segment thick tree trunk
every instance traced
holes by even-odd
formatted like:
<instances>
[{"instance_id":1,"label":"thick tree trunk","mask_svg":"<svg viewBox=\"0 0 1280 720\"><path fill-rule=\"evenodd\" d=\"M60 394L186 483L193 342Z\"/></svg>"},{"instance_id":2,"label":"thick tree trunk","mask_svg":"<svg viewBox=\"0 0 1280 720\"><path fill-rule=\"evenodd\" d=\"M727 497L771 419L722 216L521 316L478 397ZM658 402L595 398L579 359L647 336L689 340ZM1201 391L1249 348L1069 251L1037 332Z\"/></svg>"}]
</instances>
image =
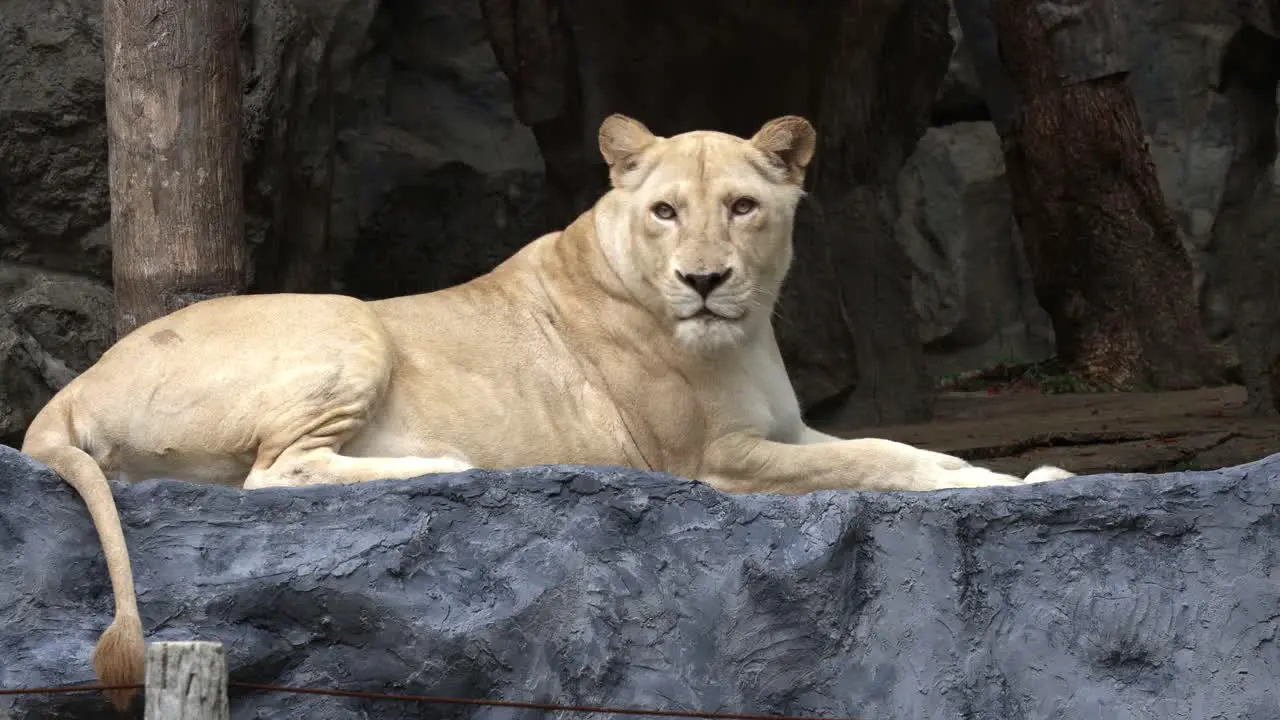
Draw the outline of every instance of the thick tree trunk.
<instances>
[{"instance_id":1,"label":"thick tree trunk","mask_svg":"<svg viewBox=\"0 0 1280 720\"><path fill-rule=\"evenodd\" d=\"M1280 81L1280 32L1276 27L1280 12L1269 0L1255 0L1238 6L1246 22L1227 46L1222 63L1220 89L1230 101L1235 123L1235 151L1223 191L1218 217L1213 228L1212 243L1220 262L1220 273L1231 302L1234 335L1251 412L1266 415L1280 414L1280 216L1268 201L1271 174L1277 155L1277 85Z\"/></svg>"},{"instance_id":2,"label":"thick tree trunk","mask_svg":"<svg viewBox=\"0 0 1280 720\"><path fill-rule=\"evenodd\" d=\"M1124 29L1110 0L959 0L956 9L983 79L989 105L1003 140L1014 211L1025 241L1038 299L1053 321L1059 357L1090 383L1118 389L1194 387L1214 380L1215 374L1194 294L1190 260L1160 189L1132 93L1125 82Z\"/></svg>"},{"instance_id":3,"label":"thick tree trunk","mask_svg":"<svg viewBox=\"0 0 1280 720\"><path fill-rule=\"evenodd\" d=\"M120 336L153 319L204 298L240 292L245 288L245 250L243 238L243 193L241 159L241 97L237 27L238 3L218 0L104 0L104 39L114 281L117 300L117 326Z\"/></svg>"},{"instance_id":4,"label":"thick tree trunk","mask_svg":"<svg viewBox=\"0 0 1280 720\"><path fill-rule=\"evenodd\" d=\"M811 202L817 215L816 232L797 234L796 262L815 272L836 272L838 316L845 324L827 326L840 334L836 337L795 339L789 364L800 370L812 361L803 350L804 344L816 340L852 351L851 368L856 368L856 387L846 403L816 409L811 419L844 427L925 420L931 415L934 393L924 362L918 319L911 294L911 266L893 231L897 213L896 181L900 170L928 126L929 115L954 47L947 26L947 0L856 0L839 3L828 25L829 41L815 44L823 78L818 114L819 148L812 176ZM810 285L793 282L784 294L784 315L789 308L800 314L822 300ZM828 368L824 374L839 376L839 368ZM790 328L782 326L779 334L787 339ZM813 356L819 360L832 358L828 354Z\"/></svg>"}]
</instances>

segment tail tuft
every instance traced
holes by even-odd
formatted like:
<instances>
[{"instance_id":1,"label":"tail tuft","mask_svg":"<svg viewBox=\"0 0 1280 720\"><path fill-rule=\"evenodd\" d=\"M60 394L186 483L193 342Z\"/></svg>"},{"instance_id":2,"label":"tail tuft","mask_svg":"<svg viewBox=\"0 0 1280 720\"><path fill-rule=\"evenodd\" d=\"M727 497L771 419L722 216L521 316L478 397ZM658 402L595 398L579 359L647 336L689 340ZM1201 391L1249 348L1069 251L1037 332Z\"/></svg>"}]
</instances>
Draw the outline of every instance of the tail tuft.
<instances>
[{"instance_id":1,"label":"tail tuft","mask_svg":"<svg viewBox=\"0 0 1280 720\"><path fill-rule=\"evenodd\" d=\"M101 636L94 653L93 661L99 682L104 685L120 685L143 684L145 677L145 644L140 621L137 615L119 614ZM133 689L106 690L107 697L118 710L125 712L137 691Z\"/></svg>"}]
</instances>

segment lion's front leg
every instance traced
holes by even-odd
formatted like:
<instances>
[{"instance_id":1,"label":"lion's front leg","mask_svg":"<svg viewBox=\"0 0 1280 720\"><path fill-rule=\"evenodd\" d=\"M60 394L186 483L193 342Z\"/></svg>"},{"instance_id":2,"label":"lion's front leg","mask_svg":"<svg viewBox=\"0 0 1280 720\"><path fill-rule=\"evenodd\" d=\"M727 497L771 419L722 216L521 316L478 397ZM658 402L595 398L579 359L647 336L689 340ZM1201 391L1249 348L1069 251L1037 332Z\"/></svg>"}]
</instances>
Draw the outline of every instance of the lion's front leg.
<instances>
[{"instance_id":1,"label":"lion's front leg","mask_svg":"<svg viewBox=\"0 0 1280 720\"><path fill-rule=\"evenodd\" d=\"M1053 466L1046 465L1038 467L1029 473L1021 482L1031 484L1069 478L1076 476L1072 472ZM930 457L944 468L951 470L957 470L974 467L967 461L961 458L943 453L916 448L911 448L918 453L922 453ZM797 442L801 444L809 444L839 442L847 442L840 438L823 433L805 425L800 432Z\"/></svg>"},{"instance_id":2,"label":"lion's front leg","mask_svg":"<svg viewBox=\"0 0 1280 720\"><path fill-rule=\"evenodd\" d=\"M973 466L961 459L889 440L870 438L843 440L812 431L800 439L801 444L785 444L739 434L724 437L713 443L706 452L701 479L716 488L729 493L771 492L793 494L830 489L885 491L923 491L953 488L1024 484L1021 479Z\"/></svg>"}]
</instances>

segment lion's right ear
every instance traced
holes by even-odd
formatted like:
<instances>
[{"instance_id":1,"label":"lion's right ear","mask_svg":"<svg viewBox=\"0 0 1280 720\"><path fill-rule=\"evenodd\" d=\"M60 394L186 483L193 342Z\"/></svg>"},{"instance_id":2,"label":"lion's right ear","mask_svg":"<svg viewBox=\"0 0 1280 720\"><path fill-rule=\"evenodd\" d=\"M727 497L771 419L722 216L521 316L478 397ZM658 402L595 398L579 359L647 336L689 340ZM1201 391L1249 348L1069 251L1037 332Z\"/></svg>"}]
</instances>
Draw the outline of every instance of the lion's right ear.
<instances>
[{"instance_id":1,"label":"lion's right ear","mask_svg":"<svg viewBox=\"0 0 1280 720\"><path fill-rule=\"evenodd\" d=\"M610 179L614 187L618 186L619 178L636 167L638 155L659 139L641 122L623 115L615 113L604 119L599 130L599 141L600 151L609 168Z\"/></svg>"}]
</instances>

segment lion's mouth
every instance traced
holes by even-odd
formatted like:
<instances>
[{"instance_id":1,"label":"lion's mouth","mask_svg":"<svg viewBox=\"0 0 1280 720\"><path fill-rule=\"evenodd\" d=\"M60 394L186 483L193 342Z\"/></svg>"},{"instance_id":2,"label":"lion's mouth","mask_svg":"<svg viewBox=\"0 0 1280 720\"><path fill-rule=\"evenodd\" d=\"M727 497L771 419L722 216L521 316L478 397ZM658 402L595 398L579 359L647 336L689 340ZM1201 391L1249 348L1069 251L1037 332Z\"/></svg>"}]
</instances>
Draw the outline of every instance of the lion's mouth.
<instances>
[{"instance_id":1,"label":"lion's mouth","mask_svg":"<svg viewBox=\"0 0 1280 720\"><path fill-rule=\"evenodd\" d=\"M680 319L685 320L729 321L734 321L740 319L739 317L732 317L718 313L705 306L694 313Z\"/></svg>"}]
</instances>

